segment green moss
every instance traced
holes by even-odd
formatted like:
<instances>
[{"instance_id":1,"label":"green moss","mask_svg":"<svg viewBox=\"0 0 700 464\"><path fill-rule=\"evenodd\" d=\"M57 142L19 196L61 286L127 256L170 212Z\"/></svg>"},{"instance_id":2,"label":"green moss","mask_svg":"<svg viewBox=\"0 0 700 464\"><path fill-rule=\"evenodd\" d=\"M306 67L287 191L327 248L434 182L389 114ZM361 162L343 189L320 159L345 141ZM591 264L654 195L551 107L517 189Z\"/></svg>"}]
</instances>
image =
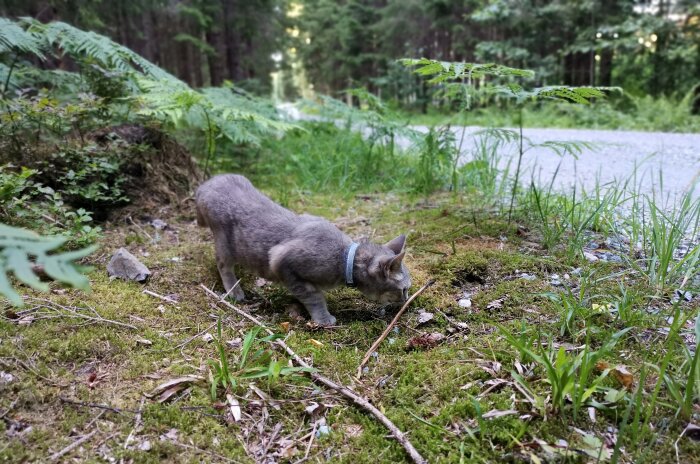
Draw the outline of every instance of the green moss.
<instances>
[{"instance_id":1,"label":"green moss","mask_svg":"<svg viewBox=\"0 0 700 464\"><path fill-rule=\"evenodd\" d=\"M533 409L512 382L517 360L527 364L496 328L497 323L532 342L547 341L572 346L588 342L594 350L625 326L634 328L605 360L611 365L625 364L637 379L642 366L658 365L671 349L671 375L681 378L685 345L658 335L671 311L665 301L651 299L647 286L629 279L622 288L610 274L620 270L603 265L583 266L596 272L584 290L571 289L583 308L576 334L559 334L564 310L542 293L563 291L549 285L548 274L570 272L561 256L522 252L516 225L468 212L468 200L449 195L420 198L398 195L310 195L292 190L278 193L292 209L333 218L348 234L386 241L400 233L409 233L409 265L416 288L432 277L437 282L413 304L367 366L360 381L355 378L360 360L395 312L382 312L353 289L341 288L328 293L329 310L338 316L340 327L319 331L289 317L288 308L294 301L280 285L255 286L256 277L242 272L242 284L250 300L240 307L281 331L280 321L290 322L287 343L324 374L361 392L408 434L412 442L430 462L523 462L532 453L544 459L541 449L522 445L539 439L551 444L562 438L577 447L582 441L572 427L604 431L607 426L619 428L624 406L612 404L593 427L583 413L575 422L568 411L543 415ZM378 422L358 408L300 376L271 381L257 379L254 384L276 402L264 401L242 380L235 390L245 416L241 424L224 421L225 404L211 401L207 382L180 393L176 402L163 404L146 399L138 439L151 442L150 452L122 447L133 426L142 396L166 380L192 374L207 376L207 363L217 359L216 347L195 335L208 331L214 335L215 317L224 316L223 340L242 339L251 325L231 311L214 305L199 284L221 291L209 232L192 225L192 214L179 217L165 218L178 233L166 231L156 244L128 225L107 231L100 254L93 258L92 293L70 290L40 296L53 302L114 321L136 326L134 330L114 324L77 319L60 312L23 326L9 318L0 320L0 369L17 377L13 383L0 386L0 413L13 406L6 418L23 421L34 428L24 441L6 434L11 422L0 420L0 459L11 462L40 461L73 441L71 434L82 434L99 424L99 437L115 458L140 462L181 462L214 461L219 454L241 462L254 462L245 447L263 445L279 422L278 439L289 439L297 449L290 462L302 458L316 417L304 410L313 401L330 407L323 412L332 433L313 439L309 460L356 463L406 462L404 451ZM642 433L621 436L627 455L636 458L646 452L646 462L675 462L673 443L683 426L663 385L655 411L651 411L654 427L641 426ZM162 295L176 295L177 305L143 294L144 285L110 280L103 271L111 251L126 244L155 273L146 288ZM408 350L409 340L420 333L441 332L448 337L433 349ZM527 367L527 380L534 393L545 399L551 392L540 367ZM616 303L626 299L626 316L592 311L591 304ZM682 462L693 462L694 446L683 440L678 444ZM479 417L491 410L518 410L518 414L487 420ZM434 320L423 326L416 324L418 307L434 313ZM173 428L184 447L159 438ZM649 304L658 304L665 311L660 317L644 311ZM120 414L95 408L87 404L101 404L126 410ZM456 302L469 292L473 306L463 309ZM483 362L500 362L497 372L484 370ZM687 304L683 311L692 321L698 308ZM240 349L225 345L230 359L236 360ZM612 376L605 381L607 388L622 388ZM61 397L81 402L84 406L62 403ZM535 276L534 281L520 278L522 271ZM508 382L489 390L498 378ZM219 390L218 402L225 401L225 393ZM280 452L275 442L270 452Z\"/></svg>"}]
</instances>

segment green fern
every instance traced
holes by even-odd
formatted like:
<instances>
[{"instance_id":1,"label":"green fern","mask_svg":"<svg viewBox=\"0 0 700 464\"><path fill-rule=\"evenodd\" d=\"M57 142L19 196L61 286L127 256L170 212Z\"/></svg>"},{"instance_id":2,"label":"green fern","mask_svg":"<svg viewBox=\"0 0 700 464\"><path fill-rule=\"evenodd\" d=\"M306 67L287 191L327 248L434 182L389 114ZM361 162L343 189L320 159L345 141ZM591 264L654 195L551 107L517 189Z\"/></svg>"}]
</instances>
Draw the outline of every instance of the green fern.
<instances>
[{"instance_id":1,"label":"green fern","mask_svg":"<svg viewBox=\"0 0 700 464\"><path fill-rule=\"evenodd\" d=\"M25 53L35 55L41 59L45 59L44 48L45 44L41 36L25 30L18 24L6 18L0 17L0 54L5 53Z\"/></svg>"},{"instance_id":2,"label":"green fern","mask_svg":"<svg viewBox=\"0 0 700 464\"><path fill-rule=\"evenodd\" d=\"M506 85L493 87L492 91L509 97L515 98L518 103L522 103L526 101L551 100L555 100L566 101L579 104L588 104L597 99L606 98L608 92L623 92L619 87L596 87L584 86L580 87L568 86L548 86L535 88L531 90L526 90L521 86L514 83Z\"/></svg>"},{"instance_id":3,"label":"green fern","mask_svg":"<svg viewBox=\"0 0 700 464\"><path fill-rule=\"evenodd\" d=\"M257 100L250 97L235 96L232 89L220 88L197 91L180 82L163 81L141 78L136 80L142 93L134 97L139 106L138 114L165 122L176 128L193 128L226 138L235 144L259 144L263 136L286 131L297 126L278 120L276 111Z\"/></svg>"},{"instance_id":4,"label":"green fern","mask_svg":"<svg viewBox=\"0 0 700 464\"><path fill-rule=\"evenodd\" d=\"M177 80L174 76L127 48L102 35L89 31L84 31L62 22L42 23L32 18L26 17L17 22L4 18L0 18L0 53L11 51L35 56L42 60L46 58L46 52L52 52L57 56L69 56L79 61L86 59L99 62L106 67L123 72L131 72L136 71L156 79Z\"/></svg>"},{"instance_id":5,"label":"green fern","mask_svg":"<svg viewBox=\"0 0 700 464\"><path fill-rule=\"evenodd\" d=\"M50 254L49 253L58 249L68 240L64 237L44 237L27 230L0 224L0 293L9 299L14 305L21 306L23 302L19 294L13 289L8 276L11 271L20 282L40 291L48 291L48 285L40 280L34 272L34 265L41 266L46 274L55 280L65 283L76 288L89 289L89 280L81 273L73 262L88 255L94 251L96 247L90 247L80 250ZM35 257L34 263L30 260L30 256Z\"/></svg>"},{"instance_id":6,"label":"green fern","mask_svg":"<svg viewBox=\"0 0 700 464\"><path fill-rule=\"evenodd\" d=\"M424 76L434 76L428 81L431 83L442 83L440 82L468 79L479 79L486 76L501 77L518 77L525 78L534 76L534 72L530 70L519 69L493 63L481 64L476 63L454 62L449 62L429 59L425 58L417 59L406 59L399 60L404 66L411 67L417 66L415 73Z\"/></svg>"}]
</instances>

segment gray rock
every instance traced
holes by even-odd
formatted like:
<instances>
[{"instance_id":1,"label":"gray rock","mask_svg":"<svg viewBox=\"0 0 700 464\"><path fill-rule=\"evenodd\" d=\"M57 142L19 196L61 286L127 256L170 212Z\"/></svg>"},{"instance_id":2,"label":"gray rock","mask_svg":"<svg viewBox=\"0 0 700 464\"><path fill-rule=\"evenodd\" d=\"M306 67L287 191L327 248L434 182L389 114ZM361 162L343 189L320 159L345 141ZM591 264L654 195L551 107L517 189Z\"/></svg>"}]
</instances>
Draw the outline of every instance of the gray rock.
<instances>
[{"instance_id":1,"label":"gray rock","mask_svg":"<svg viewBox=\"0 0 700 464\"><path fill-rule=\"evenodd\" d=\"M119 278L125 280L140 282L146 282L151 275L150 270L137 259L137 258L124 248L120 248L111 258L107 266L108 275L112 278Z\"/></svg>"}]
</instances>

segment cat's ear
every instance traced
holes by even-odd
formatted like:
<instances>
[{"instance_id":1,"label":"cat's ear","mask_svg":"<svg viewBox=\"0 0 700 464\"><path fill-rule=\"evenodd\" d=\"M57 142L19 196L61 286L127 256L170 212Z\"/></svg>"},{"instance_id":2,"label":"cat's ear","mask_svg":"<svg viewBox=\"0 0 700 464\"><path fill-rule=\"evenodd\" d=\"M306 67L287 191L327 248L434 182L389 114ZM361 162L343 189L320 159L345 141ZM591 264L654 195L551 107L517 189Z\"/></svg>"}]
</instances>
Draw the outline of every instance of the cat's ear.
<instances>
[{"instance_id":1,"label":"cat's ear","mask_svg":"<svg viewBox=\"0 0 700 464\"><path fill-rule=\"evenodd\" d=\"M402 234L385 244L385 246L395 253L397 255L401 253L405 245L406 237L404 234Z\"/></svg>"},{"instance_id":2,"label":"cat's ear","mask_svg":"<svg viewBox=\"0 0 700 464\"><path fill-rule=\"evenodd\" d=\"M401 267L402 261L405 255L405 251L402 251L394 257L391 261L389 265L389 269L390 273L397 273L401 272Z\"/></svg>"}]
</instances>

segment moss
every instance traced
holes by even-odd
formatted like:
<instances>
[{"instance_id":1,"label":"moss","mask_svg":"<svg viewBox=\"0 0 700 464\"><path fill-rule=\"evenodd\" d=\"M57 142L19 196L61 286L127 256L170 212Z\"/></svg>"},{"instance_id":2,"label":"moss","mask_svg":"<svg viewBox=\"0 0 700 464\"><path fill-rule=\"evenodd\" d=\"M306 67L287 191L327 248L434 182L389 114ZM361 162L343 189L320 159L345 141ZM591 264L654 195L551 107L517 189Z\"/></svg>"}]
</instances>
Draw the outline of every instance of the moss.
<instances>
[{"instance_id":1,"label":"moss","mask_svg":"<svg viewBox=\"0 0 700 464\"><path fill-rule=\"evenodd\" d=\"M685 345L657 335L670 311L666 302L651 300L648 287L632 280L622 287L609 275L620 270L602 265L584 266L595 273L584 289L572 288L582 307L576 334L559 334L565 309L542 294L563 291L548 284L548 274L570 272L562 257L522 251L516 225L482 215L469 214L469 200L443 194L425 199L398 195L311 195L292 191L280 193L292 209L328 216L353 237L366 236L382 242L402 233L409 233L409 266L416 287L432 277L437 283L417 300L371 359L360 381L355 378L357 367L366 350L384 329L395 310L382 311L353 289L341 288L328 293L328 303L341 325L333 330L316 330L288 316L293 299L278 285L255 286L255 277L244 272L242 284L250 299L242 308L282 331L281 322L290 322L287 343L327 376L352 386L392 418L430 462L523 462L532 453L544 459L534 440L554 443L561 438L578 447L581 438L571 427L604 431L607 426L619 428L624 407L610 404L607 414L601 411L594 428L583 413L574 421L569 411L544 416L527 402L512 382L517 360L533 393L545 399L552 393L541 366L531 366L510 346L496 324L531 342L548 340L568 347L587 342L596 349L616 331L632 326L633 330L604 360L611 365L626 364L637 379L643 366L658 365L670 349L672 374L681 378ZM242 380L233 392L239 399L245 420L233 424L221 418L226 412L224 391L212 402L207 384L196 385L169 404L146 400L138 440L151 442L150 452L123 448L143 396L168 379L191 374L207 376L207 363L217 359L216 346L195 335L208 331L213 334L216 317L224 316L223 340L243 338L251 325L236 314L217 306L201 291L200 284L220 290L209 231L193 226L191 214L164 219L171 225L154 243L132 224L107 229L101 252L92 258L91 293L69 290L40 296L55 303L136 327L81 320L54 311L51 319L37 319L27 326L10 319L0 319L0 369L17 377L13 383L0 386L0 411L10 410L0 425L0 458L10 462L39 461L68 444L74 435L99 425L99 439L85 445L94 454L100 441L114 458L147 462L216 461L219 454L241 462L255 462L249 450L266 443L276 424L282 424L269 452L281 452L277 441L287 439L296 449L288 461L303 457L316 417L304 410L312 401L322 405L331 433L314 439L309 456L311 461L366 463L407 461L403 450L376 420L301 376L253 383L275 402L264 401ZM653 430L644 425L645 434L621 436L628 456L639 457L645 452L647 462L675 462L673 442L683 428L665 388L660 389ZM143 285L109 280L103 270L113 249L126 245L155 273L146 288L178 300L175 305L144 294ZM407 350L408 340L425 331L446 334L444 342L431 350ZM619 302L627 298L625 316L591 311L591 303ZM22 421L34 428L26 437L8 436L9 420ZM683 462L696 460L693 445L683 440L678 444ZM488 411L516 409L519 414L488 420L480 417ZM434 313L434 320L423 326L416 322L419 307ZM184 448L159 438L174 427ZM652 302L664 308L663 316L650 315L644 309ZM126 410L119 414L87 405L101 404ZM469 309L457 304L466 292L473 303ZM687 304L683 309L692 321L698 308ZM483 369L484 361L501 363L496 371ZM225 346L231 360L237 359L239 348ZM610 376L604 386L619 389L619 383ZM519 278L522 271L535 276L535 281ZM61 397L85 404L63 404ZM506 383L490 389L499 378ZM570 285L584 285L573 278Z\"/></svg>"}]
</instances>

